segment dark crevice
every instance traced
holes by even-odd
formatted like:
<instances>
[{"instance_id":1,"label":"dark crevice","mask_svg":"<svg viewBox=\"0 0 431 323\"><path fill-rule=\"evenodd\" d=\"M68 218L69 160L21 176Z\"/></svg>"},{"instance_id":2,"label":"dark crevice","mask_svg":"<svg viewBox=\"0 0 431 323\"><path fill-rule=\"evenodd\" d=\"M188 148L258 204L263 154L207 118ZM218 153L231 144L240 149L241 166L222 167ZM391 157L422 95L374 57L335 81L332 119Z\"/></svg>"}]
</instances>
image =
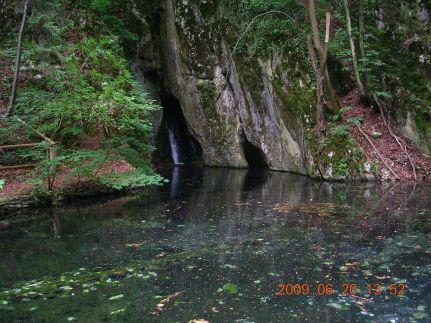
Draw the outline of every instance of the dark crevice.
<instances>
[{"instance_id":1,"label":"dark crevice","mask_svg":"<svg viewBox=\"0 0 431 323\"><path fill-rule=\"evenodd\" d=\"M243 149L244 155L248 164L249 168L269 168L268 164L267 159L263 151L258 147L250 143L247 139L245 135L243 137Z\"/></svg>"},{"instance_id":2,"label":"dark crevice","mask_svg":"<svg viewBox=\"0 0 431 323\"><path fill-rule=\"evenodd\" d=\"M163 109L163 118L158 133L156 141L157 152L156 153L156 162L164 162L168 161L177 164L185 164L203 160L202 159L202 148L195 138L191 135L188 129L185 118L183 114L179 100L169 92L165 90L161 90L160 97Z\"/></svg>"}]
</instances>

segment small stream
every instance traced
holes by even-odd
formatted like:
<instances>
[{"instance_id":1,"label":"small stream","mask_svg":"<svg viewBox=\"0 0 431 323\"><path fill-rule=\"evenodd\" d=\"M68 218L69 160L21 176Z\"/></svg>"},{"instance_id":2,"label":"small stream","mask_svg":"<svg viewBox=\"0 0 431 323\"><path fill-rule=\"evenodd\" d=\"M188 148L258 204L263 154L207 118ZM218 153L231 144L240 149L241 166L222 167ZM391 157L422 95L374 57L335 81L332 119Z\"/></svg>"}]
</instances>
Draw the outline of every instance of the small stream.
<instances>
[{"instance_id":1,"label":"small stream","mask_svg":"<svg viewBox=\"0 0 431 323\"><path fill-rule=\"evenodd\" d=\"M176 167L169 176L172 182L154 191L125 196L89 200L54 208L29 210L20 224L0 232L0 322L97 322L101 321L130 322L187 322L197 319L220 322L430 322L431 316L431 184L329 183L317 182L298 175L266 171Z\"/></svg>"},{"instance_id":2,"label":"small stream","mask_svg":"<svg viewBox=\"0 0 431 323\"><path fill-rule=\"evenodd\" d=\"M173 129L166 125L168 133L170 147L172 159L173 159L174 165L179 165L183 164L182 160L181 159L179 147L177 140L174 134Z\"/></svg>"}]
</instances>

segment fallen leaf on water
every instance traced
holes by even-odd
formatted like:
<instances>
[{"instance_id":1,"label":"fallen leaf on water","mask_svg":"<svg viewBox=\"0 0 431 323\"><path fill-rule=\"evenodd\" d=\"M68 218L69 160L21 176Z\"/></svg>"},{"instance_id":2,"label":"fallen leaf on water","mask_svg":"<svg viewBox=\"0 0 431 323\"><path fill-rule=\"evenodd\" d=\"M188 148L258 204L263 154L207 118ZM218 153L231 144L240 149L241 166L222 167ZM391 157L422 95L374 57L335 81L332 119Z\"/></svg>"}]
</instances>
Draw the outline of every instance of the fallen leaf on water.
<instances>
[{"instance_id":1,"label":"fallen leaf on water","mask_svg":"<svg viewBox=\"0 0 431 323\"><path fill-rule=\"evenodd\" d=\"M337 303L331 302L332 303L328 303L327 306L333 308L337 310L345 310L345 309L342 305Z\"/></svg>"},{"instance_id":2,"label":"fallen leaf on water","mask_svg":"<svg viewBox=\"0 0 431 323\"><path fill-rule=\"evenodd\" d=\"M131 247L136 248L136 249L141 247L141 246L145 244L145 241L142 242L130 244L126 244L127 247Z\"/></svg>"},{"instance_id":3,"label":"fallen leaf on water","mask_svg":"<svg viewBox=\"0 0 431 323\"><path fill-rule=\"evenodd\" d=\"M156 258L160 258L165 256L166 254L167 253L163 252L161 253L157 255L156 254Z\"/></svg>"},{"instance_id":4,"label":"fallen leaf on water","mask_svg":"<svg viewBox=\"0 0 431 323\"><path fill-rule=\"evenodd\" d=\"M376 276L376 279L381 280L385 279L389 279L392 277L390 276Z\"/></svg>"},{"instance_id":5,"label":"fallen leaf on water","mask_svg":"<svg viewBox=\"0 0 431 323\"><path fill-rule=\"evenodd\" d=\"M215 308L217 307L212 307L211 311L212 309L212 312L216 313L220 312Z\"/></svg>"},{"instance_id":6,"label":"fallen leaf on water","mask_svg":"<svg viewBox=\"0 0 431 323\"><path fill-rule=\"evenodd\" d=\"M164 308L164 306L168 303L174 298L181 296L185 291L179 291L181 292L177 292L167 297L160 301L160 303L156 305L156 307L157 311L161 312Z\"/></svg>"},{"instance_id":7,"label":"fallen leaf on water","mask_svg":"<svg viewBox=\"0 0 431 323\"><path fill-rule=\"evenodd\" d=\"M234 265L228 264L226 264L222 267L232 269L237 269L238 267Z\"/></svg>"}]
</instances>

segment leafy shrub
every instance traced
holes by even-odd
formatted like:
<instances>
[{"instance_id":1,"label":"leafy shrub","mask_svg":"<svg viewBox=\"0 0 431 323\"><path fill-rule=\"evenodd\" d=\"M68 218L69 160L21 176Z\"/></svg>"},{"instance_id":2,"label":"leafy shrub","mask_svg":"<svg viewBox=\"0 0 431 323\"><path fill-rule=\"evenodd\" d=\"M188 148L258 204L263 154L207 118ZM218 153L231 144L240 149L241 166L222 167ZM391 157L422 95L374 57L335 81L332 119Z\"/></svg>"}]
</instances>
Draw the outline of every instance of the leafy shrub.
<instances>
[{"instance_id":1,"label":"leafy shrub","mask_svg":"<svg viewBox=\"0 0 431 323\"><path fill-rule=\"evenodd\" d=\"M40 140L29 127L31 127L55 141L59 155L51 161L42 160L39 164L35 181L42 184L47 177L53 178L53 169L61 170L61 165L71 170L69 177L77 176L96 181L114 188L162 183L163 179L151 169L150 161L152 149L150 139L152 127L150 115L160 107L147 98L139 84L134 81L120 43L119 36L114 35L100 22L91 21L94 17L86 15L87 27L95 25L93 34L88 28L86 33L79 32L81 11L66 15L67 1L54 2L48 1L43 12L35 10L29 19L28 28L33 37L25 43L23 55L24 68L30 72L24 87L19 88L14 112L31 126L23 129L17 121L12 118L9 122L9 129L19 129L28 140ZM128 161L135 169L129 174L96 176L104 164L120 159ZM108 14L111 1L92 0L90 9ZM85 145L85 138L95 139L97 149L88 149ZM8 135L6 130L1 129L0 135ZM30 157L37 157L30 152ZM1 141L8 140L3 137Z\"/></svg>"}]
</instances>

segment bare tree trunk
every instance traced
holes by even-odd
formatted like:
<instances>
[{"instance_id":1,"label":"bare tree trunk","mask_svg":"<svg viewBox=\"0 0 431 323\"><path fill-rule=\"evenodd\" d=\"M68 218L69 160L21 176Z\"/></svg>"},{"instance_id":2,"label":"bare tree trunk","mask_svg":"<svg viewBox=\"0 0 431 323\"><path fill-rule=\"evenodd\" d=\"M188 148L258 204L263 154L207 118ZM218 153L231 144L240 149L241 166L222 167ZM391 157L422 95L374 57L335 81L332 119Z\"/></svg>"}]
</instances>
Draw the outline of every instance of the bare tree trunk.
<instances>
[{"instance_id":1,"label":"bare tree trunk","mask_svg":"<svg viewBox=\"0 0 431 323\"><path fill-rule=\"evenodd\" d=\"M19 73L20 67L20 63L22 50L21 45L22 47L22 41L27 15L29 0L25 0L24 7L23 15L18 39L17 50L15 66L15 71L14 78L12 86L12 91L9 103L6 114L6 118L8 116L14 104L16 95L16 91Z\"/></svg>"},{"instance_id":2,"label":"bare tree trunk","mask_svg":"<svg viewBox=\"0 0 431 323\"><path fill-rule=\"evenodd\" d=\"M365 30L364 14L363 9L363 0L359 0L359 42L360 54L360 58L365 58L365 44L364 46ZM364 86L364 90L367 91L367 74L365 71L363 74Z\"/></svg>"},{"instance_id":3,"label":"bare tree trunk","mask_svg":"<svg viewBox=\"0 0 431 323\"><path fill-rule=\"evenodd\" d=\"M319 59L321 62L324 55L319 33L317 16L315 4L314 0L308 0L308 6L313 37L313 41L316 48L318 52ZM323 72L323 76L324 92L326 95L327 101L327 105L330 111L334 112L339 109L338 100L332 85L330 78L329 72L325 63ZM329 38L329 32L328 35Z\"/></svg>"},{"instance_id":4,"label":"bare tree trunk","mask_svg":"<svg viewBox=\"0 0 431 323\"><path fill-rule=\"evenodd\" d=\"M316 120L316 131L319 137L323 137L323 84L321 75L320 75L316 56L313 47L311 39L309 37L307 44L309 54L313 69L316 75L317 84L316 97L317 95Z\"/></svg>"},{"instance_id":5,"label":"bare tree trunk","mask_svg":"<svg viewBox=\"0 0 431 323\"><path fill-rule=\"evenodd\" d=\"M312 29L313 37L314 44L320 55L322 47L321 44L318 26L318 22L316 13L316 9L314 0L308 0L308 4L309 10L310 20Z\"/></svg>"},{"instance_id":6,"label":"bare tree trunk","mask_svg":"<svg viewBox=\"0 0 431 323\"><path fill-rule=\"evenodd\" d=\"M324 46L321 47L320 58L320 63L318 66L317 58L312 45L311 37L309 37L307 41L307 45L311 62L316 75L317 81L317 96L316 119L316 131L319 137L323 137L323 120L324 88L325 70L327 70L326 62L327 62L328 47L329 43L330 23L330 14L328 11L326 14L326 26ZM319 41L320 44L320 38Z\"/></svg>"},{"instance_id":7,"label":"bare tree trunk","mask_svg":"<svg viewBox=\"0 0 431 323\"><path fill-rule=\"evenodd\" d=\"M365 49L364 45L365 29L364 17L363 8L363 0L359 0L359 25L359 41L360 53L360 57L363 58L365 57Z\"/></svg>"},{"instance_id":8,"label":"bare tree trunk","mask_svg":"<svg viewBox=\"0 0 431 323\"><path fill-rule=\"evenodd\" d=\"M351 54L354 74L357 86L361 96L363 99L365 96L365 91L361 80L360 77L358 65L358 61L357 59L355 46L352 34L352 30L350 14L348 0L343 0L346 15L347 23L347 29L349 41L351 49Z\"/></svg>"},{"instance_id":9,"label":"bare tree trunk","mask_svg":"<svg viewBox=\"0 0 431 323\"><path fill-rule=\"evenodd\" d=\"M56 166L54 165L50 165L49 167L48 186L48 190L51 191L53 190L56 176ZM56 147L52 146L49 149L48 156L49 154L49 161L51 162L56 158L58 157Z\"/></svg>"}]
</instances>

